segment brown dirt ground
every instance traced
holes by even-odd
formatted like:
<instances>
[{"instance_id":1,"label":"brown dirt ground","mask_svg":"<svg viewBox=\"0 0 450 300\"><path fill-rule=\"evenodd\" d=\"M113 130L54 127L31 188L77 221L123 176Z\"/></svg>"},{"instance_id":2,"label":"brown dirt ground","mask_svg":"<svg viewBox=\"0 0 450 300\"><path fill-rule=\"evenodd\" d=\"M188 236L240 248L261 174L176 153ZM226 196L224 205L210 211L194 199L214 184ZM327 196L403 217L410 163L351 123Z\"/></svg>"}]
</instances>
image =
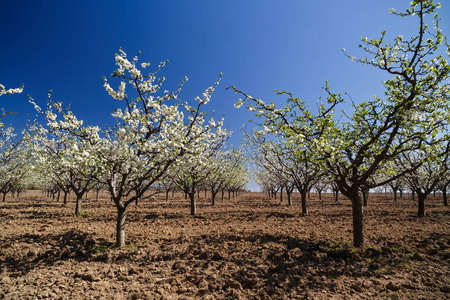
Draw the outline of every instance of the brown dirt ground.
<instances>
[{"instance_id":1,"label":"brown dirt ground","mask_svg":"<svg viewBox=\"0 0 450 300\"><path fill-rule=\"evenodd\" d=\"M301 216L297 198L291 208L259 193L247 193L231 200L220 201L212 208L206 198L199 202L199 216L190 217L188 202L178 195L167 203L160 198L130 206L126 228L127 246L120 251L111 247L115 239L115 208L106 197L95 200L86 200L83 205L84 215L77 217L73 215L74 205L73 200L68 207L46 198L38 191L30 191L20 197L0 204L0 299L279 299L448 299L450 295L450 209L443 206L439 195L426 200L426 217L416 218L416 203L406 196L394 204L389 195L372 195L365 213L366 246L361 249L351 248L351 207L349 201L341 198L338 204L327 194L321 202L314 194L309 201L309 215Z\"/></svg>"}]
</instances>

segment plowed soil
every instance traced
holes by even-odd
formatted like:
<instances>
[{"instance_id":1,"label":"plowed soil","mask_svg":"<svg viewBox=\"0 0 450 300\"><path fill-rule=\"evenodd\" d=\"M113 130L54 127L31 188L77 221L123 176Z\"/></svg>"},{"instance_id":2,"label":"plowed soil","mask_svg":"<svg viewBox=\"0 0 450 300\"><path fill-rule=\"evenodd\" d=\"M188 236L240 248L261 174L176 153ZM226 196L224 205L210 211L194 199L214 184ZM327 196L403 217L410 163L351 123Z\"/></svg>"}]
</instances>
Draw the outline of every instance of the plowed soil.
<instances>
[{"instance_id":1,"label":"plowed soil","mask_svg":"<svg viewBox=\"0 0 450 300\"><path fill-rule=\"evenodd\" d=\"M68 206L46 197L37 191L30 191L17 198L0 203L0 299L384 299L450 299L450 209L444 206L440 194L426 200L426 217L416 217L416 203L406 194L395 203L390 195L372 195L364 211L365 225L365 247L358 249L352 248L351 205L343 196L337 203L330 195L324 195L320 201L314 193L308 201L309 215L301 215L297 194L292 207L259 193L245 193L233 199L218 200L213 208L202 192L196 217L189 216L189 203L179 193L165 203L163 195L151 201L142 201L139 206L131 205L128 210L126 230L126 248L114 249L116 209L105 194L99 200L91 199L84 200L82 216L75 216L73 198Z\"/></svg>"}]
</instances>

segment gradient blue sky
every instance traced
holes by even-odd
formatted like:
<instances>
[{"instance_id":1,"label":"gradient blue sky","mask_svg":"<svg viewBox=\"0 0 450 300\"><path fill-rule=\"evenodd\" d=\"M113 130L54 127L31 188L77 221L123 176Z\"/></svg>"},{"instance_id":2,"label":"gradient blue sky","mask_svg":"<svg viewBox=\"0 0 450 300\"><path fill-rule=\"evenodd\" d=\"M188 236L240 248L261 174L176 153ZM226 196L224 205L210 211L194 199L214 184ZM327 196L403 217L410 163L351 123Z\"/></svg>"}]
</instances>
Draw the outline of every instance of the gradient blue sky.
<instances>
[{"instance_id":1,"label":"gradient blue sky","mask_svg":"<svg viewBox=\"0 0 450 300\"><path fill-rule=\"evenodd\" d=\"M44 107L49 90L54 90L53 99L70 105L73 113L90 124L102 125L113 122L110 114L117 105L117 101L109 97L103 86L102 76L109 76L115 68L114 55L121 46L130 58L142 50L140 58L154 66L168 59L169 63L160 74L167 79L163 89L174 90L184 76L191 78L182 90L181 98L187 100L199 95L223 72L223 78L206 109L218 117L224 115L227 127L235 131L230 144L238 145L241 141L240 129L252 116L243 109L236 109L232 106L238 97L230 90L225 90L225 86L234 85L255 97L283 102L274 96L273 89L287 90L314 106L319 96L325 96L321 89L327 77L333 90L349 94L355 102L369 99L383 92L381 81L388 78L384 73L372 68L359 65L345 57L340 49L345 47L350 54L360 57L364 55L358 48L361 37L378 38L382 30L387 30L387 36L392 37L401 34L407 37L415 34L417 26L414 19L408 20L389 15L388 10L393 7L400 11L406 9L410 1L390 0L348 0L344 1L328 0L307 1L293 0L240 0L218 1L203 0L141 1L91 1L39 1L7 0L2 2L0 13L0 82L9 89L25 84L24 94L0 97L0 106L11 112L17 112L15 116L5 118L5 122L19 130L27 125L27 115L33 118L36 114L28 102L27 93ZM444 1L439 12L442 18L441 26L447 36L450 28L450 4Z\"/></svg>"}]
</instances>

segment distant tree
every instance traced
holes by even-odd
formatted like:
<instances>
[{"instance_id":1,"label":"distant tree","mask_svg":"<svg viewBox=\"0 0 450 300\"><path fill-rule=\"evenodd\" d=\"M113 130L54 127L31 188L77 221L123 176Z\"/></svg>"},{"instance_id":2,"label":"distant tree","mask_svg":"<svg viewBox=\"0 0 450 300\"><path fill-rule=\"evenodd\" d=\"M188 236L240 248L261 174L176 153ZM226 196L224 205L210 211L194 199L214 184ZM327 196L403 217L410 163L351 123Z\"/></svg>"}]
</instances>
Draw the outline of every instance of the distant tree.
<instances>
[{"instance_id":1,"label":"distant tree","mask_svg":"<svg viewBox=\"0 0 450 300\"><path fill-rule=\"evenodd\" d=\"M14 198L14 193L23 189L25 181L30 170L31 162L31 157L27 148L21 143L15 141L10 144L5 145L0 153L0 191L3 195L2 201L5 201L5 197L7 193L11 192Z\"/></svg>"},{"instance_id":2,"label":"distant tree","mask_svg":"<svg viewBox=\"0 0 450 300\"><path fill-rule=\"evenodd\" d=\"M168 172L158 181L158 185L164 189L165 195L165 201L167 202L169 199L169 192L175 188L175 185L169 174L168 175L169 169Z\"/></svg>"},{"instance_id":3,"label":"distant tree","mask_svg":"<svg viewBox=\"0 0 450 300\"><path fill-rule=\"evenodd\" d=\"M409 188L417 194L418 206L418 216L422 218L425 214L425 200L431 193L435 191L442 178L446 178L449 174L448 167L448 161L450 158L449 148L450 150L450 142L445 142L445 144L440 145L436 145L425 150L407 153L405 153L397 158L396 161L402 168L409 169L413 169L413 171L407 173L403 176L403 180L408 184ZM411 167L415 165L420 165L416 168Z\"/></svg>"},{"instance_id":4,"label":"distant tree","mask_svg":"<svg viewBox=\"0 0 450 300\"><path fill-rule=\"evenodd\" d=\"M296 139L288 139L283 137L273 138L267 136L267 132L263 130L256 130L251 134L246 136L249 143L254 149L253 154L255 163L273 173L283 181L278 184L282 187L286 186L290 180L300 193L301 199L302 213L307 215L307 206L306 201L308 193L315 183L318 182L327 171L326 167L316 158L316 152L312 151L308 144Z\"/></svg>"},{"instance_id":5,"label":"distant tree","mask_svg":"<svg viewBox=\"0 0 450 300\"><path fill-rule=\"evenodd\" d=\"M83 196L92 186L94 182L94 175L98 170L96 162L89 152L91 148L90 144L86 141L75 135L67 134L66 130L52 126L46 127L36 124L31 124L24 135L29 147L32 151L36 164L40 170L41 174L51 179L51 190L54 195L59 189L64 191L64 204L67 204L67 197L70 188L76 195L75 215L80 215L82 211L82 202ZM45 115L50 120L57 117L49 108Z\"/></svg>"},{"instance_id":6,"label":"distant tree","mask_svg":"<svg viewBox=\"0 0 450 300\"><path fill-rule=\"evenodd\" d=\"M210 170L209 175L206 179L205 186L211 193L211 205L215 205L216 201L216 197L219 192L231 184L237 179L243 178L248 172L246 165L246 158L245 154L241 148L230 148L232 149L218 151L212 158L208 166L207 166ZM241 182L246 184L245 179Z\"/></svg>"},{"instance_id":7,"label":"distant tree","mask_svg":"<svg viewBox=\"0 0 450 300\"><path fill-rule=\"evenodd\" d=\"M197 203L195 195L203 186L207 184L209 178L217 172L215 165L215 157L225 142L229 135L229 131L223 131L219 130L210 139L201 141L193 147L193 152L195 148L195 152L187 154L181 158L174 164L172 165L172 169L169 173L175 185L184 191L189 196L190 202L190 215L197 215Z\"/></svg>"}]
</instances>

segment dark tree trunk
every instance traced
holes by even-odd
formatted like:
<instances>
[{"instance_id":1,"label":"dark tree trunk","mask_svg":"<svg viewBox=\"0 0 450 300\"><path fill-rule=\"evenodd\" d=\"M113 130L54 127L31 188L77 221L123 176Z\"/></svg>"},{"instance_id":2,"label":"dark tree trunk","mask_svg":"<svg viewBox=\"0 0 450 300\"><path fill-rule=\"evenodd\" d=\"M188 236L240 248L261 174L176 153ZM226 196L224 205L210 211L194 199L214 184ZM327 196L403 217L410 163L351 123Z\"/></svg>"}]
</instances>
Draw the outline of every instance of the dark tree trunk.
<instances>
[{"instance_id":1,"label":"dark tree trunk","mask_svg":"<svg viewBox=\"0 0 450 300\"><path fill-rule=\"evenodd\" d=\"M292 201L291 194L292 196L292 191L288 193L287 192L288 200L288 205L291 206L292 206Z\"/></svg>"},{"instance_id":2,"label":"dark tree trunk","mask_svg":"<svg viewBox=\"0 0 450 300\"><path fill-rule=\"evenodd\" d=\"M412 200L415 200L415 193L416 192L412 191Z\"/></svg>"},{"instance_id":3,"label":"dark tree trunk","mask_svg":"<svg viewBox=\"0 0 450 300\"><path fill-rule=\"evenodd\" d=\"M363 199L363 206L367 206L367 201L369 197L369 190L368 188L364 188L362 189Z\"/></svg>"},{"instance_id":4,"label":"dark tree trunk","mask_svg":"<svg viewBox=\"0 0 450 300\"><path fill-rule=\"evenodd\" d=\"M400 198L403 198L403 190L401 189L399 190L400 196Z\"/></svg>"},{"instance_id":5,"label":"dark tree trunk","mask_svg":"<svg viewBox=\"0 0 450 300\"><path fill-rule=\"evenodd\" d=\"M100 190L97 190L96 193L96 200L100 199L99 198L99 194Z\"/></svg>"},{"instance_id":6,"label":"dark tree trunk","mask_svg":"<svg viewBox=\"0 0 450 300\"><path fill-rule=\"evenodd\" d=\"M393 189L394 198L394 202L397 202L397 189Z\"/></svg>"},{"instance_id":7,"label":"dark tree trunk","mask_svg":"<svg viewBox=\"0 0 450 300\"><path fill-rule=\"evenodd\" d=\"M211 190L211 204L213 207L216 203L215 199L218 192L219 191L215 191Z\"/></svg>"},{"instance_id":8,"label":"dark tree trunk","mask_svg":"<svg viewBox=\"0 0 450 300\"><path fill-rule=\"evenodd\" d=\"M169 194L170 190L166 190L165 197L165 201L168 202L169 198Z\"/></svg>"},{"instance_id":9,"label":"dark tree trunk","mask_svg":"<svg viewBox=\"0 0 450 300\"><path fill-rule=\"evenodd\" d=\"M358 194L352 196L350 200L351 200L352 204L353 226L353 243L355 247L359 248L363 246L364 244L363 218L363 205L361 197L358 192Z\"/></svg>"},{"instance_id":10,"label":"dark tree trunk","mask_svg":"<svg viewBox=\"0 0 450 300\"><path fill-rule=\"evenodd\" d=\"M224 189L222 189L221 194L221 201L224 201Z\"/></svg>"},{"instance_id":11,"label":"dark tree trunk","mask_svg":"<svg viewBox=\"0 0 450 300\"><path fill-rule=\"evenodd\" d=\"M322 192L320 189L318 192L319 196L319 200L322 201Z\"/></svg>"},{"instance_id":12,"label":"dark tree trunk","mask_svg":"<svg viewBox=\"0 0 450 300\"><path fill-rule=\"evenodd\" d=\"M125 207L117 206L118 212L116 224L116 246L117 248L121 248L125 246L125 231L126 215L126 211Z\"/></svg>"},{"instance_id":13,"label":"dark tree trunk","mask_svg":"<svg viewBox=\"0 0 450 300\"><path fill-rule=\"evenodd\" d=\"M75 211L75 215L79 216L81 214L81 210L82 198L83 194L77 194Z\"/></svg>"},{"instance_id":14,"label":"dark tree trunk","mask_svg":"<svg viewBox=\"0 0 450 300\"><path fill-rule=\"evenodd\" d=\"M6 200L6 193L3 193L2 202L5 202Z\"/></svg>"},{"instance_id":15,"label":"dark tree trunk","mask_svg":"<svg viewBox=\"0 0 450 300\"><path fill-rule=\"evenodd\" d=\"M60 198L60 194L61 192L59 189L57 195L57 200L55 201L59 202Z\"/></svg>"},{"instance_id":16,"label":"dark tree trunk","mask_svg":"<svg viewBox=\"0 0 450 300\"><path fill-rule=\"evenodd\" d=\"M195 216L197 212L196 201L195 196L195 192L191 192L193 193L189 193L190 203L190 214L193 216Z\"/></svg>"},{"instance_id":17,"label":"dark tree trunk","mask_svg":"<svg viewBox=\"0 0 450 300\"><path fill-rule=\"evenodd\" d=\"M231 198L231 192L232 191L228 190L228 200L232 199Z\"/></svg>"},{"instance_id":18,"label":"dark tree trunk","mask_svg":"<svg viewBox=\"0 0 450 300\"><path fill-rule=\"evenodd\" d=\"M447 194L446 190L447 192L447 186L444 186L442 189L443 200L443 204L446 208L448 205L448 201Z\"/></svg>"},{"instance_id":19,"label":"dark tree trunk","mask_svg":"<svg viewBox=\"0 0 450 300\"><path fill-rule=\"evenodd\" d=\"M302 214L305 215L307 214L307 210L306 199L308 194L308 190L304 189L306 190L300 190L301 198Z\"/></svg>"},{"instance_id":20,"label":"dark tree trunk","mask_svg":"<svg viewBox=\"0 0 450 300\"><path fill-rule=\"evenodd\" d=\"M175 191L176 190L172 189L172 198L174 198L174 195Z\"/></svg>"},{"instance_id":21,"label":"dark tree trunk","mask_svg":"<svg viewBox=\"0 0 450 300\"><path fill-rule=\"evenodd\" d=\"M64 196L63 203L66 207L68 203L68 192L64 191Z\"/></svg>"},{"instance_id":22,"label":"dark tree trunk","mask_svg":"<svg viewBox=\"0 0 450 300\"><path fill-rule=\"evenodd\" d=\"M207 198L207 190L205 189L204 193L204 197Z\"/></svg>"},{"instance_id":23,"label":"dark tree trunk","mask_svg":"<svg viewBox=\"0 0 450 300\"><path fill-rule=\"evenodd\" d=\"M280 203L284 202L283 201L283 193L284 187L281 187L280 190Z\"/></svg>"},{"instance_id":24,"label":"dark tree trunk","mask_svg":"<svg viewBox=\"0 0 450 300\"><path fill-rule=\"evenodd\" d=\"M421 193L417 193L418 199L418 215L419 217L423 217L425 215L424 210L425 212L425 204L426 194Z\"/></svg>"}]
</instances>

